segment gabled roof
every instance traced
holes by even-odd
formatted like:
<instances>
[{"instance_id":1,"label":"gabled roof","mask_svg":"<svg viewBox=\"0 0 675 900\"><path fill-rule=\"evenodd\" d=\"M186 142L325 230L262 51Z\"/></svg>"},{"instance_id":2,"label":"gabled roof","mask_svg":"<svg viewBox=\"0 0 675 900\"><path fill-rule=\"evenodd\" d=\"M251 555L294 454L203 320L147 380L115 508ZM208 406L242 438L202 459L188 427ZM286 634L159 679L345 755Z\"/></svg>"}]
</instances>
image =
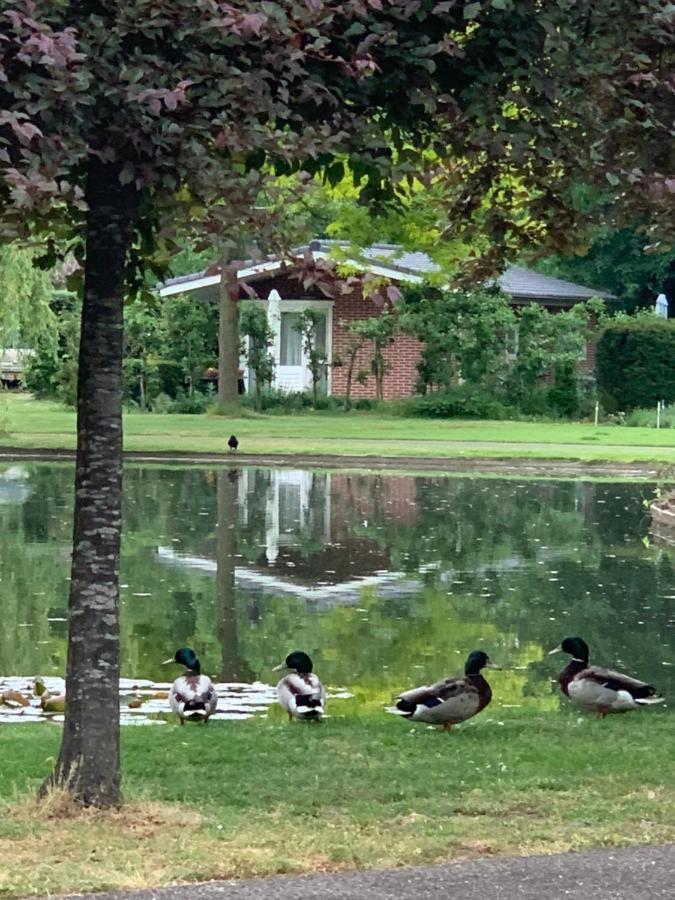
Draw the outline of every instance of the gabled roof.
<instances>
[{"instance_id":1,"label":"gabled roof","mask_svg":"<svg viewBox=\"0 0 675 900\"><path fill-rule=\"evenodd\" d=\"M508 266L496 281L503 291L516 301L540 300L567 303L574 303L594 297L612 300L612 295L607 292L539 273L517 266ZM425 252L405 250L395 244L377 243L361 251L361 257L368 260L367 269L395 281L419 282L429 275L440 271L439 267ZM212 270L202 272L170 279L158 286L161 296L218 284L221 276ZM270 259L262 262L247 261L238 272L239 281L247 281L272 275L288 263L281 259ZM330 240L315 240L308 245L297 248L294 252L299 258L309 251L317 258L328 258L335 249L349 250L350 243L344 241Z\"/></svg>"}]
</instances>

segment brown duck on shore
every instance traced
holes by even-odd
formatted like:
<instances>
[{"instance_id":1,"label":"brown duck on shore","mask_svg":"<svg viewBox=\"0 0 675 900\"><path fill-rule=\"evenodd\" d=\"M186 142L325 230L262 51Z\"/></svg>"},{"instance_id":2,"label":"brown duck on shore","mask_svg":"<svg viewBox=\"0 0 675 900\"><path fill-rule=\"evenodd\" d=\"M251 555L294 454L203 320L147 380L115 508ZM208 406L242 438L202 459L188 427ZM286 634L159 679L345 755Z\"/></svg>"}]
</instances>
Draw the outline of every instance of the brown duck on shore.
<instances>
[{"instance_id":1,"label":"brown duck on shore","mask_svg":"<svg viewBox=\"0 0 675 900\"><path fill-rule=\"evenodd\" d=\"M464 670L464 677L446 678L433 684L412 689L398 695L395 712L409 719L441 726L449 732L453 726L474 716L485 708L491 702L492 692L490 686L481 673L484 668L499 669L483 651L475 650L468 655Z\"/></svg>"}]
</instances>

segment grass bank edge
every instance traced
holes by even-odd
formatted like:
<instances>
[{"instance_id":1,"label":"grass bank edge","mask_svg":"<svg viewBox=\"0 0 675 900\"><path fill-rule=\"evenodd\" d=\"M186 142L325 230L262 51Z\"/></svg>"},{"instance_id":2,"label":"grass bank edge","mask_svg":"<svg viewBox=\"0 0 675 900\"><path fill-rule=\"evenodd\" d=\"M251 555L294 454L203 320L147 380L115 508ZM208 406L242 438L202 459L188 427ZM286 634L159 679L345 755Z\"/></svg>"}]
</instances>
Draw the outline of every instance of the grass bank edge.
<instances>
[{"instance_id":1,"label":"grass bank edge","mask_svg":"<svg viewBox=\"0 0 675 900\"><path fill-rule=\"evenodd\" d=\"M566 708L547 713L493 706L449 735L372 711L358 711L354 701L339 701L325 724L287 723L278 715L237 723L211 723L208 729L173 725L122 729L126 813L76 816L39 810L32 794L57 751L60 729L49 724L0 727L0 752L6 763L0 776L5 801L0 832L1 857L23 863L0 874L0 895L15 896L149 886L178 882L261 875L433 863L478 856L543 853L675 840L675 770L657 749L675 741L675 714L668 710L650 710L599 721Z\"/></svg>"}]
</instances>

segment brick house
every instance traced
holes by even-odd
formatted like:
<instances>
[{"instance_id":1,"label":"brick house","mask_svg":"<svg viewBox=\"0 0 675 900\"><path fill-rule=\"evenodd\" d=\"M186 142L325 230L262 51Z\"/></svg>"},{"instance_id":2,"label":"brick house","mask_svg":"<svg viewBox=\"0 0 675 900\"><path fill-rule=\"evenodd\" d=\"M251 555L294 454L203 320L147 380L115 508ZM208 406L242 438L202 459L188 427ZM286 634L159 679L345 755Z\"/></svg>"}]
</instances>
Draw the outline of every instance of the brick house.
<instances>
[{"instance_id":1,"label":"brick house","mask_svg":"<svg viewBox=\"0 0 675 900\"><path fill-rule=\"evenodd\" d=\"M248 265L238 271L239 282L251 284L267 308L269 321L275 336L272 352L275 360L275 387L284 391L301 391L309 388L311 380L308 364L296 326L298 313L311 306L322 311L324 324L319 330L318 343L330 359L336 356L343 357L350 337L344 323L351 319L362 319L380 314L378 307L358 290L330 299L318 288L303 289L298 279L293 277L287 261L273 259ZM552 311L566 310L593 297L611 300L611 294L511 265L498 279L499 286L509 296L514 307L537 302ZM420 282L438 269L425 253L406 251L391 244L377 244L363 252L367 262L359 264L360 268L395 284ZM394 399L409 396L415 389L421 345L415 338L399 332L384 353L389 368L384 380L384 399ZM203 272L168 280L158 287L160 295L193 294L201 300L217 302L219 273ZM328 369L325 387L328 393L341 397L345 394L346 367L336 367ZM330 258L332 248L342 243L323 239L298 250L299 259L309 250L317 260ZM366 384L353 383L352 398L373 398L375 394L374 378L370 378ZM594 368L594 346L589 342L581 367L589 372ZM355 371L369 368L370 354L366 347L357 359ZM249 373L245 370L245 380L248 385Z\"/></svg>"}]
</instances>

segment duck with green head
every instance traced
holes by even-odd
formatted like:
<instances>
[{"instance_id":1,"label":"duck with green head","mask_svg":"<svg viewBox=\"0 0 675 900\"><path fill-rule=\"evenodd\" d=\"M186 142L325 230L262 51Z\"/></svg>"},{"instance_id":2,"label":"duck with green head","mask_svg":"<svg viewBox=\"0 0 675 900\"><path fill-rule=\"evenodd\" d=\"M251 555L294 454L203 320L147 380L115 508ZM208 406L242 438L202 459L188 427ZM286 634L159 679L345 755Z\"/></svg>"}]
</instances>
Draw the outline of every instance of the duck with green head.
<instances>
[{"instance_id":1,"label":"duck with green head","mask_svg":"<svg viewBox=\"0 0 675 900\"><path fill-rule=\"evenodd\" d=\"M169 703L172 710L178 715L181 726L187 721L202 721L206 724L211 715L216 711L218 699L215 688L210 678L202 674L199 660L193 650L187 646L178 650L173 658L166 660L164 664L176 663L185 666L185 672L174 681L169 694Z\"/></svg>"},{"instance_id":2,"label":"duck with green head","mask_svg":"<svg viewBox=\"0 0 675 900\"><path fill-rule=\"evenodd\" d=\"M483 651L475 650L469 654L464 667L464 677L449 678L404 692L397 697L396 712L409 719L443 727L445 731L450 731L453 726L474 716L485 708L491 702L492 692L489 684L482 674L482 670L486 668L499 669Z\"/></svg>"},{"instance_id":3,"label":"duck with green head","mask_svg":"<svg viewBox=\"0 0 675 900\"><path fill-rule=\"evenodd\" d=\"M319 678L313 671L313 663L310 657L302 651L294 651L286 657L285 661L274 669L274 671L287 670L287 674L283 676L277 685L277 694L278 700L283 709L287 712L289 719L318 720L324 715L326 702L326 691Z\"/></svg>"},{"instance_id":4,"label":"duck with green head","mask_svg":"<svg viewBox=\"0 0 675 900\"><path fill-rule=\"evenodd\" d=\"M589 647L581 637L566 637L559 646L553 649L549 655L559 652L569 653L572 658L566 667L559 673L558 680L562 692L576 704L603 717L609 713L625 712L644 706L662 703L664 698L656 696L656 687L617 671L597 666L589 666Z\"/></svg>"}]
</instances>

